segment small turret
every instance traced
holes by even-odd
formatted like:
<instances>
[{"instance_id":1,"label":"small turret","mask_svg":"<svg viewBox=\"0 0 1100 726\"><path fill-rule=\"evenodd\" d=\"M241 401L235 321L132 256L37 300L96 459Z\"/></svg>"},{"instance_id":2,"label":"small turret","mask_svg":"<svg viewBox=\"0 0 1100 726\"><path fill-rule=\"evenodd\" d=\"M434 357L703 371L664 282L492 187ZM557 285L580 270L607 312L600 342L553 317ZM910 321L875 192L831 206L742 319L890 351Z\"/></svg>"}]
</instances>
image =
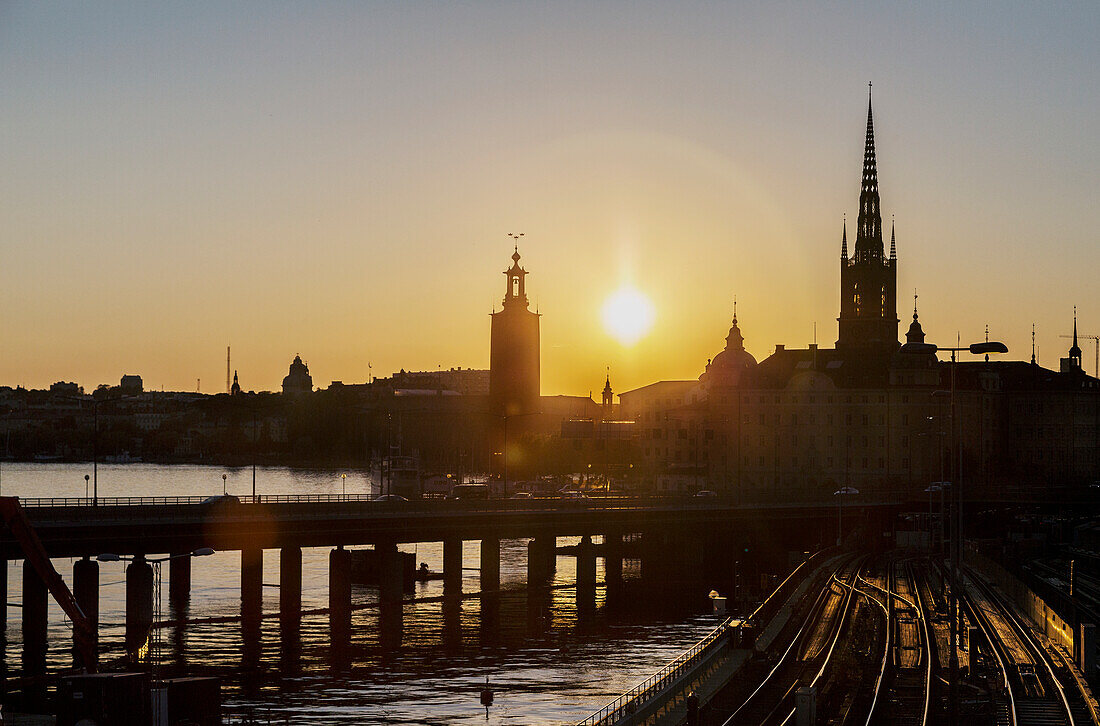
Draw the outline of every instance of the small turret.
<instances>
[{"instance_id":1,"label":"small turret","mask_svg":"<svg viewBox=\"0 0 1100 726\"><path fill-rule=\"evenodd\" d=\"M914 289L914 298L913 319L906 335L906 342L923 344L925 341L925 335L918 319L917 302L918 295Z\"/></svg>"}]
</instances>

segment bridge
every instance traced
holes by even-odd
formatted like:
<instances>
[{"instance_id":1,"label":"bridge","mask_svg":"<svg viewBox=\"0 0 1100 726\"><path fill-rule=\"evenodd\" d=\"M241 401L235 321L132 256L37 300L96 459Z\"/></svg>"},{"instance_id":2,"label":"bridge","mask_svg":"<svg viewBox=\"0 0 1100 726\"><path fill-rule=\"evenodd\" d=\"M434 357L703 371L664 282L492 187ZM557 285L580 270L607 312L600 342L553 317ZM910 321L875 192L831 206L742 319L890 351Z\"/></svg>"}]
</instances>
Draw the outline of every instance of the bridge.
<instances>
[{"instance_id":1,"label":"bridge","mask_svg":"<svg viewBox=\"0 0 1100 726\"><path fill-rule=\"evenodd\" d=\"M351 617L351 546L371 545L376 552L382 634L401 628L404 583L398 544L442 541L444 597L461 596L463 542L480 541L480 592L491 595L500 589L500 542L504 539L528 539L527 588L534 598L551 582L558 553L557 536L581 537L569 555L577 558L577 604L595 601L597 557L603 557L608 601L622 594L624 558L640 559L642 579L667 590L688 577L733 585L732 552L749 551L759 572L780 570L789 551L810 549L835 538L838 511L832 503L740 506L718 498L664 497L597 497L582 499L521 499L378 501L356 495L272 496L240 497L22 499L20 517L38 543L29 543L12 525L0 532L0 552L6 560L24 559L22 585L23 675L45 676L47 601L59 581L48 558L79 558L73 565L73 596L78 608L77 619L86 620L91 646L76 654L74 666L95 669L98 619L99 556L134 558L127 568L126 643L131 660L139 661L153 624L153 575L150 560L168 559L170 602L187 602L191 585L191 553L205 549L241 552L241 620L245 628L256 627L262 617L263 559L267 550L279 551L279 618L283 629L296 632L302 616L302 548L333 547L329 559L329 619L334 642L347 638ZM897 514L897 504L862 504L845 508L845 523L874 523L881 532ZM7 622L6 582L0 582L0 614ZM28 548L41 552L37 566Z\"/></svg>"}]
</instances>

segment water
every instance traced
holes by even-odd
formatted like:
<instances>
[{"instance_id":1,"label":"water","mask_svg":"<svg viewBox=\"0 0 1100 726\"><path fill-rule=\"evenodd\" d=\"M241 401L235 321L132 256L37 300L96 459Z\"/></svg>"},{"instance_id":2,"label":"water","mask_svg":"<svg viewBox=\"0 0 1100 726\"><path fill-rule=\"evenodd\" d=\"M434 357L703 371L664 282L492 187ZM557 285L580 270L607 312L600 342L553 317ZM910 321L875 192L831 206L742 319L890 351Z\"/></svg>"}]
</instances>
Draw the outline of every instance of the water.
<instances>
[{"instance_id":1,"label":"water","mask_svg":"<svg viewBox=\"0 0 1100 726\"><path fill-rule=\"evenodd\" d=\"M199 624L161 630L163 668L222 676L227 714L251 714L274 723L315 724L563 724L575 722L643 679L706 634L717 623L711 618L686 612L659 616L638 605L612 615L604 605L603 587L598 590L596 615L579 619L573 589L552 590L543 615L532 616L523 590L526 577L526 539L501 542L501 598L495 607L474 597L449 608L438 602L405 605L400 646L384 649L380 643L376 588L356 588L353 592L353 613L351 647L344 653L330 649L328 615L304 616L299 643L282 643L277 619L264 619L258 643L242 636L240 623ZM252 469L131 464L99 466L99 496L220 495L224 472L229 493L251 494ZM239 615L239 552L221 552L194 560L189 617L202 618ZM28 497L84 496L89 464L3 464L0 473L1 493ZM260 468L256 478L257 494L280 494L369 493L371 482L362 471ZM101 661L106 662L123 654L124 562L100 564ZM328 548L303 549L303 609L327 607ZM50 601L50 671L70 665L70 633L60 609ZM12 672L18 669L21 648L20 609L9 608L6 659ZM435 571L443 569L441 543L400 546ZM21 562L8 563L9 602L20 602ZM558 557L555 585L575 582L575 560ZM278 583L278 552L268 549L264 559L264 583ZM488 676L496 698L487 718L477 696ZM442 596L442 581L417 583L415 597ZM479 567L478 542L466 542L464 567ZM265 587L264 613L278 612L278 589ZM479 575L472 569L465 572L463 592L477 592ZM72 560L58 559L53 564L71 586ZM169 619L166 567L162 582L163 619ZM624 574L633 574L628 560Z\"/></svg>"}]
</instances>

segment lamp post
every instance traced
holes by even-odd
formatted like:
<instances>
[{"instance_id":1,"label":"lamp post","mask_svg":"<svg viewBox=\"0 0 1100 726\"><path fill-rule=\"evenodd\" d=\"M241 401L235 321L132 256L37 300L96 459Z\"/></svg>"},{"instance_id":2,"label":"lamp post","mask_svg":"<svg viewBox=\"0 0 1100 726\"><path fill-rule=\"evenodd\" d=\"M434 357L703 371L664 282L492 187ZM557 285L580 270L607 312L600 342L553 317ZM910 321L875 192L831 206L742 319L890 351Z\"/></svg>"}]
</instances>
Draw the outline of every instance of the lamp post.
<instances>
[{"instance_id":1,"label":"lamp post","mask_svg":"<svg viewBox=\"0 0 1100 726\"><path fill-rule=\"evenodd\" d=\"M101 402L115 402L132 398L134 396L119 396L112 398L100 400L96 399L93 394L90 399L93 411L93 463L92 486L92 502L93 506L98 506L98 408ZM78 401L82 403L88 399L81 397L65 397L71 400Z\"/></svg>"},{"instance_id":2,"label":"lamp post","mask_svg":"<svg viewBox=\"0 0 1100 726\"><path fill-rule=\"evenodd\" d=\"M943 500L945 487L950 483L941 481L935 482L925 489L925 492L929 494L929 552L931 553L934 549L933 507L933 494L937 492L940 493L941 540L941 544L943 540L942 531L944 513Z\"/></svg>"},{"instance_id":3,"label":"lamp post","mask_svg":"<svg viewBox=\"0 0 1100 726\"><path fill-rule=\"evenodd\" d=\"M838 524L837 547L841 546L843 541L842 526L842 521L843 497L850 495L859 494L859 490L853 487L846 486L839 489L832 494L837 497L838 509Z\"/></svg>"},{"instance_id":4,"label":"lamp post","mask_svg":"<svg viewBox=\"0 0 1100 726\"><path fill-rule=\"evenodd\" d=\"M342 484L342 497L346 498L346 480L347 476L346 472L341 474Z\"/></svg>"},{"instance_id":5,"label":"lamp post","mask_svg":"<svg viewBox=\"0 0 1100 726\"><path fill-rule=\"evenodd\" d=\"M976 355L1008 352L1007 345L998 341L984 341L964 347L942 347L925 343L908 343L902 347L901 352L911 354L935 354L940 351L950 352L950 410L949 417L953 456L956 466L952 495L954 510L952 517L951 584L950 593L951 623L949 668L950 672L949 691L949 723L958 724L959 698L958 684L959 676L958 643L961 628L959 598L961 585L960 568L962 537L961 433L956 410L956 353L967 352Z\"/></svg>"},{"instance_id":6,"label":"lamp post","mask_svg":"<svg viewBox=\"0 0 1100 726\"><path fill-rule=\"evenodd\" d=\"M90 476L86 474L85 473L84 477L86 485L86 494L85 499L87 500L89 497L89 484Z\"/></svg>"},{"instance_id":7,"label":"lamp post","mask_svg":"<svg viewBox=\"0 0 1100 726\"><path fill-rule=\"evenodd\" d=\"M227 496L227 474L223 473L222 475L223 483L223 496Z\"/></svg>"}]
</instances>

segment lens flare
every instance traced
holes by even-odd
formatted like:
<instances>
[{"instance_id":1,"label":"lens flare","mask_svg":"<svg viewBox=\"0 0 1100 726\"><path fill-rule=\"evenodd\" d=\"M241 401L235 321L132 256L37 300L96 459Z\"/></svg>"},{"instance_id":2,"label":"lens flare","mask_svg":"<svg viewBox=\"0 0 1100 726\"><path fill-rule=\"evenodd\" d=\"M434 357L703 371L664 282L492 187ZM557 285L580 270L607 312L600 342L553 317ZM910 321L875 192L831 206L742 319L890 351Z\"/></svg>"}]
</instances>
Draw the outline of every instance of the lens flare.
<instances>
[{"instance_id":1,"label":"lens flare","mask_svg":"<svg viewBox=\"0 0 1100 726\"><path fill-rule=\"evenodd\" d=\"M631 287L623 287L607 298L603 305L602 316L604 326L608 333L624 345L632 345L648 333L654 321L654 309L652 303L639 291Z\"/></svg>"}]
</instances>

